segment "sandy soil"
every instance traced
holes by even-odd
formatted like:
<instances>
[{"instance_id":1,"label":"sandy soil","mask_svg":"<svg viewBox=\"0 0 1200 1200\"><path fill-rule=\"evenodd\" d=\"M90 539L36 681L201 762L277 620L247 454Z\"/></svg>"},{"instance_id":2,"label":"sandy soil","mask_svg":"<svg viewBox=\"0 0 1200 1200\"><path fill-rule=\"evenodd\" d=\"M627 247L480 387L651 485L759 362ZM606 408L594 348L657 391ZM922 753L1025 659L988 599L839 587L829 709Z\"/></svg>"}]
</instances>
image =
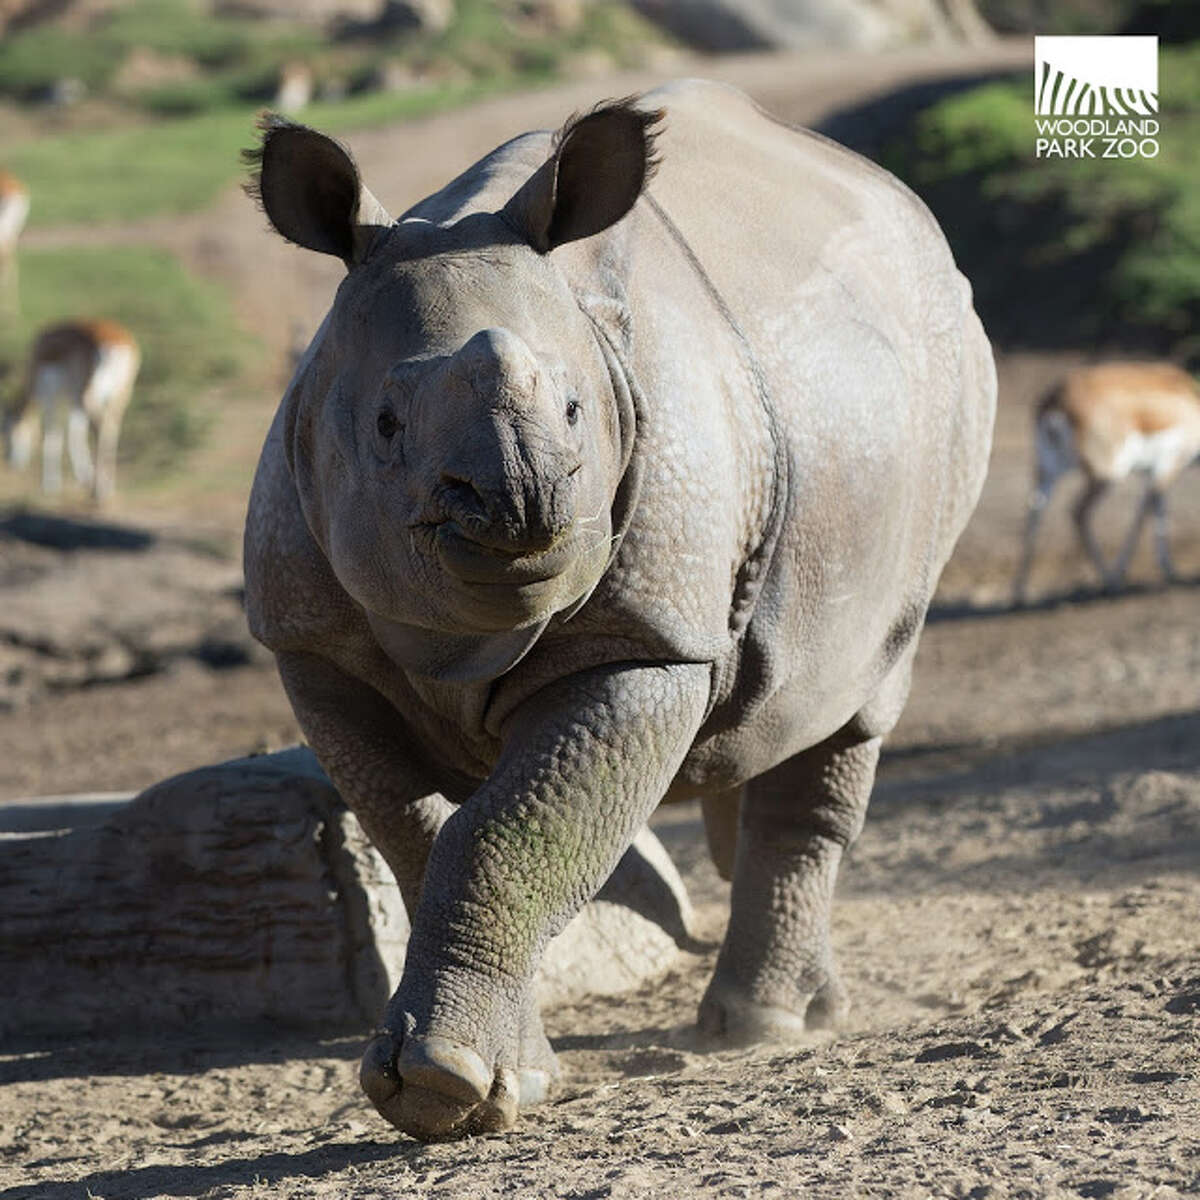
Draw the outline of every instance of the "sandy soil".
<instances>
[{"instance_id":1,"label":"sandy soil","mask_svg":"<svg viewBox=\"0 0 1200 1200\"><path fill-rule=\"evenodd\" d=\"M1048 520L1029 610L1012 610L1007 599L1029 473L1028 404L1065 358L1011 357L1001 362L1002 403L992 472L978 512L949 568L921 646L912 700L885 759L867 827L843 871L834 935L855 1005L848 1029L797 1048L703 1054L689 1030L724 920L725 890L706 861L695 809L677 805L655 820L697 903L706 945L653 989L547 1014L568 1078L562 1093L509 1136L428 1148L403 1140L376 1118L354 1083L360 1039L306 1040L267 1029L237 1036L164 1037L147 1028L110 1041L31 1042L0 1047L0 1200L203 1198L600 1197L1172 1197L1200 1192L1200 621L1200 479L1185 480L1174 500L1175 548L1183 583L1159 588L1148 553L1138 558L1129 590L1102 595L1071 541L1065 488ZM158 536L143 546L39 546L20 522L0 530L0 643L7 648L8 711L0 713L0 796L139 788L172 771L294 739L295 727L270 667L236 629L236 563L180 532L181 518L131 512ZM57 579L80 603L57 614L41 648L28 631L32 588L49 596ZM108 595L121 579L140 597L119 621L82 599ZM1115 543L1131 497L1112 498L1102 533ZM476 136L466 116L441 128ZM798 83L796 108L815 103Z\"/></svg>"}]
</instances>

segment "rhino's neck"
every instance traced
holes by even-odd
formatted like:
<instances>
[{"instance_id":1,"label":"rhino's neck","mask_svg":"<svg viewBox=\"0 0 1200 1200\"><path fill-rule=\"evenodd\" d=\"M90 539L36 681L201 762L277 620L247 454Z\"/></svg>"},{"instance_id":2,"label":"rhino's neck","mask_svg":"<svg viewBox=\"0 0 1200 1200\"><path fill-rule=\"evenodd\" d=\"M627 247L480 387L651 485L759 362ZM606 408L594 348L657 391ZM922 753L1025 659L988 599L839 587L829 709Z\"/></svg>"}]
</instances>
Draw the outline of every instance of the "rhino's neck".
<instances>
[{"instance_id":1,"label":"rhino's neck","mask_svg":"<svg viewBox=\"0 0 1200 1200\"><path fill-rule=\"evenodd\" d=\"M367 621L377 642L390 659L404 670L444 683L463 684L485 682L499 677L516 665L534 645L546 627L546 621L513 631L473 635L438 632L389 620L368 612Z\"/></svg>"}]
</instances>

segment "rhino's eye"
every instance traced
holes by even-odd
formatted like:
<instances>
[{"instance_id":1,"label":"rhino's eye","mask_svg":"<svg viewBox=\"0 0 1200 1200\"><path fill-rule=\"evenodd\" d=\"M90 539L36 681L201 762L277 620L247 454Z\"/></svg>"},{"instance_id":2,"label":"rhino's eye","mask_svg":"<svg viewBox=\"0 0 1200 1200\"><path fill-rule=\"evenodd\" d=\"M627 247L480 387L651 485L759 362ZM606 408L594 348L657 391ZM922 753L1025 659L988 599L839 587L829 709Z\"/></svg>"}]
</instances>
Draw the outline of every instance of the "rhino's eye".
<instances>
[{"instance_id":1,"label":"rhino's eye","mask_svg":"<svg viewBox=\"0 0 1200 1200\"><path fill-rule=\"evenodd\" d=\"M378 433L385 439L391 439L399 429L399 424L394 414L388 409L383 409L378 413L376 424Z\"/></svg>"},{"instance_id":2,"label":"rhino's eye","mask_svg":"<svg viewBox=\"0 0 1200 1200\"><path fill-rule=\"evenodd\" d=\"M575 425L578 420L580 409L580 405L577 400L571 399L567 404L565 410L566 419L571 426Z\"/></svg>"}]
</instances>

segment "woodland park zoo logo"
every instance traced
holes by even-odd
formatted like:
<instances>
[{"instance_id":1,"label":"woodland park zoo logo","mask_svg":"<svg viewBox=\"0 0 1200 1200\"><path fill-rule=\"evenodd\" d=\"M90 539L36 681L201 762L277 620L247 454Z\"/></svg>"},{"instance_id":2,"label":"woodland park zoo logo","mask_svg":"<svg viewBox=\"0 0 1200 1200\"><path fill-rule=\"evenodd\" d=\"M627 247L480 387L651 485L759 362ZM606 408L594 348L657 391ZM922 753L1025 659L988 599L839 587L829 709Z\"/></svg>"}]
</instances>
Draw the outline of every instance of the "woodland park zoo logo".
<instances>
[{"instance_id":1,"label":"woodland park zoo logo","mask_svg":"<svg viewBox=\"0 0 1200 1200\"><path fill-rule=\"evenodd\" d=\"M1155 158L1158 154L1158 38L1153 36L1039 37L1035 37L1035 89L1036 158Z\"/></svg>"}]
</instances>

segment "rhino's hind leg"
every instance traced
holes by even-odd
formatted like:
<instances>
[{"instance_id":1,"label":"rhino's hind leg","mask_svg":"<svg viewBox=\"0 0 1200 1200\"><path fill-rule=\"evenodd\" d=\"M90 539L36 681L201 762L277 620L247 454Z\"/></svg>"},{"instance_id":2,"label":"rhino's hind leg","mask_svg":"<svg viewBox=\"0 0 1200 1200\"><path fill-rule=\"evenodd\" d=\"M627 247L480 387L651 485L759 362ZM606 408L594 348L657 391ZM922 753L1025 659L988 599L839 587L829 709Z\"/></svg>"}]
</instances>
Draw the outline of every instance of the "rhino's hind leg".
<instances>
[{"instance_id":1,"label":"rhino's hind leg","mask_svg":"<svg viewBox=\"0 0 1200 1200\"><path fill-rule=\"evenodd\" d=\"M700 799L708 850L719 875L725 881L732 881L735 861L740 808L744 788L738 787L718 792L706 793Z\"/></svg>"},{"instance_id":2,"label":"rhino's hind leg","mask_svg":"<svg viewBox=\"0 0 1200 1200\"><path fill-rule=\"evenodd\" d=\"M402 1031L386 1028L378 1032L368 1044L360 1065L360 1085L379 1113L395 1127L408 1131L419 1130L423 1140L434 1141L510 1129L515 1123L518 1110L541 1103L549 1097L561 1075L557 1060L543 1029L539 1009L532 994L527 998L522 1016L517 1063L490 1071L475 1050L441 1037L405 1040Z\"/></svg>"},{"instance_id":3,"label":"rhino's hind leg","mask_svg":"<svg viewBox=\"0 0 1200 1200\"><path fill-rule=\"evenodd\" d=\"M839 980L830 941L830 914L837 871L844 850L860 831L878 760L881 738L865 736L860 722L853 722L826 741L790 759L748 784L742 804L735 858L730 921L713 978L700 1007L699 1026L703 1035L739 1043L795 1038L809 1028L835 1025L846 1012L845 992Z\"/></svg>"}]
</instances>

